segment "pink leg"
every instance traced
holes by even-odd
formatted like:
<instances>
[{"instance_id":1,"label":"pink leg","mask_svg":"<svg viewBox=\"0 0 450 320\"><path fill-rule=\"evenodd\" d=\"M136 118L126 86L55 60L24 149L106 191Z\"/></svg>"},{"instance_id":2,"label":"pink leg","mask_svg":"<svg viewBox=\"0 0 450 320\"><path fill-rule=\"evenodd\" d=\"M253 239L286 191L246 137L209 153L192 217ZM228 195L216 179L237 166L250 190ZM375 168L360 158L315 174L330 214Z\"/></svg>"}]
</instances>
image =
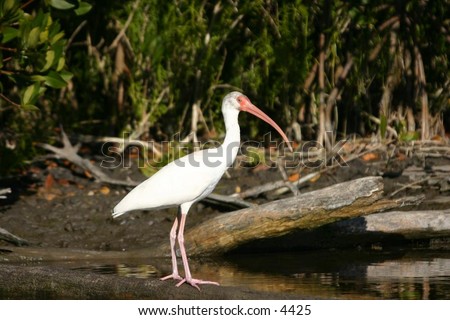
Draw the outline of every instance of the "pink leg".
<instances>
[{"instance_id":1,"label":"pink leg","mask_svg":"<svg viewBox=\"0 0 450 320\"><path fill-rule=\"evenodd\" d=\"M179 276L177 264L175 247L176 245L176 238L178 225L179 215L175 218L175 220L170 232L170 244L171 248L172 268L173 269L172 274L171 274L160 279L161 280L163 281L169 279L181 280L183 279Z\"/></svg>"},{"instance_id":2,"label":"pink leg","mask_svg":"<svg viewBox=\"0 0 450 320\"><path fill-rule=\"evenodd\" d=\"M182 258L184 268L185 272L185 278L176 285L177 287L181 286L185 282L198 289L199 290L198 284L208 284L219 285L219 283L210 281L205 281L198 279L193 279L190 271L186 252L184 244L184 230L186 218L186 214L181 213L181 219L178 232L178 241Z\"/></svg>"}]
</instances>

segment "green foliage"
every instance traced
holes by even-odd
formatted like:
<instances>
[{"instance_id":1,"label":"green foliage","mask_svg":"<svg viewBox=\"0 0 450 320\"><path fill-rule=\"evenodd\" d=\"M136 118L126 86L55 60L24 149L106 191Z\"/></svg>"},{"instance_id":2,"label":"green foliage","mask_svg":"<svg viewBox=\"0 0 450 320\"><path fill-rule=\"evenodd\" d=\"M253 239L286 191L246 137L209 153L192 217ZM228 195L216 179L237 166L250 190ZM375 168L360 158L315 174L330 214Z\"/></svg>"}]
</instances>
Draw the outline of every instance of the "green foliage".
<instances>
[{"instance_id":1,"label":"green foliage","mask_svg":"<svg viewBox=\"0 0 450 320\"><path fill-rule=\"evenodd\" d=\"M241 89L285 127L297 121L312 129L303 136L314 140L320 120L319 107L321 94L326 98L337 85L341 88L335 106L335 113L342 121L333 116L326 120L336 122L330 126L345 132L360 131L362 127L372 130L369 123L361 125L360 110L378 117L380 100L395 57L389 44L390 33L398 33L397 39L423 50L422 54L427 74L427 87L435 87L440 99L438 105L444 109L448 90L438 90L448 85L445 33L435 35L440 47L425 56L425 51L433 47L423 31L411 37L411 30L385 24L401 14L414 18L417 30L430 28L443 21L445 7L440 0L433 4L415 1L404 8L393 3L372 2L320 1L303 2L255 1L236 4L224 1L194 1L160 2L155 0L125 1L122 6L105 10L101 1L86 33L93 43L88 46L88 56L73 48L70 53L76 60L75 95L79 105L86 106L86 111L73 116L80 119L101 119L119 135L121 130L139 133L142 138L154 137L157 141L180 131L183 136L190 132L192 105L199 106L205 121L198 122L198 133L208 135L212 132L222 132L223 126L220 111L220 100L225 93L236 88ZM407 101L416 114L419 110L413 102L419 99L416 89L410 90L419 83L407 76L411 68L400 77L403 82L395 86L391 103L393 108ZM317 67L320 53L319 39L323 35L325 39L324 87L320 88ZM266 126L250 118L242 131L248 135L259 135ZM348 75L339 81L339 75L350 56L354 62ZM304 88L305 80L312 74L311 84ZM421 19L414 16L423 12L430 13ZM430 96L432 108L436 105L435 96ZM386 125L393 121L387 113ZM118 42L117 35L121 32L125 34ZM432 59L443 61L437 64Z\"/></svg>"},{"instance_id":2,"label":"green foliage","mask_svg":"<svg viewBox=\"0 0 450 320\"><path fill-rule=\"evenodd\" d=\"M65 69L65 51L66 40L59 23L53 20L48 7L44 6L35 11L28 13L22 7L20 1L4 0L0 9L0 23L1 55L2 63L0 71L11 83L7 88L16 87L21 91L20 97L22 102L16 104L29 109L38 109L34 105L38 99L45 91L45 86L59 89L66 86L72 75ZM48 4L57 9L66 10L75 8L75 4L62 0L48 0ZM79 0L79 8L83 12L89 11L89 6ZM2 88L2 93L7 97L6 88Z\"/></svg>"},{"instance_id":3,"label":"green foliage","mask_svg":"<svg viewBox=\"0 0 450 320\"><path fill-rule=\"evenodd\" d=\"M343 135L355 132L363 135L377 130L384 139L395 129L401 142L414 139L424 126L419 120L422 109L442 119L444 112L449 112L450 91L448 6L445 1L300 1L257 0L253 1L188 0L168 1L146 0L109 1L99 0L89 3L79 0L51 0L33 1L29 7L22 8L20 1L4 0L0 7L1 56L0 60L2 105L15 112L0 111L0 117L12 123L7 129L14 133L35 132L29 128L40 126L43 133L62 123L67 130L100 135L119 135L128 130L133 138L167 140L177 132L184 138L194 128L200 138L213 138L224 130L220 109L221 97L230 90L241 90L285 128L297 123L301 125L303 139L322 139L319 134L321 126ZM241 125L243 136L260 137L267 129L266 125L247 116ZM194 107L201 111L197 118L193 116ZM37 107L41 113L29 113ZM66 35L71 35L69 48ZM82 19L77 16L89 12ZM439 132L431 127L430 133ZM407 112L414 117L404 117Z\"/></svg>"},{"instance_id":4,"label":"green foliage","mask_svg":"<svg viewBox=\"0 0 450 320\"><path fill-rule=\"evenodd\" d=\"M78 15L89 11L90 5L80 1L73 3L61 0L52 0L33 6L32 1L24 2L13 0L2 0L0 4L0 75L2 79L0 90L0 120L6 124L2 129L0 136L0 173L22 164L21 155L27 156L32 153L32 147L29 143L33 132L33 128L40 116L27 114L31 111L39 113L38 102L48 88L59 89L66 87L73 75L66 68L65 48L67 40L59 22L54 20L52 8L64 10L74 9Z\"/></svg>"}]
</instances>

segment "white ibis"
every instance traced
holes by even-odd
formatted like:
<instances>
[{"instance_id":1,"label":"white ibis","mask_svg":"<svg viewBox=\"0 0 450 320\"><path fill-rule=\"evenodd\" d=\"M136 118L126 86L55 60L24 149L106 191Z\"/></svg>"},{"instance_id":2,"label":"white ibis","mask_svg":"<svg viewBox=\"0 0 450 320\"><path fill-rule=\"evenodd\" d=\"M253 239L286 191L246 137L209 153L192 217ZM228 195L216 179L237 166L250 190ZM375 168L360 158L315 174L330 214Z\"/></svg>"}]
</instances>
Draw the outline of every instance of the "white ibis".
<instances>
[{"instance_id":1,"label":"white ibis","mask_svg":"<svg viewBox=\"0 0 450 320\"><path fill-rule=\"evenodd\" d=\"M226 134L223 144L216 148L200 150L187 155L168 164L148 179L129 192L115 207L112 214L114 218L132 210L165 208L175 206L181 207L170 232L170 240L172 264L172 273L160 280L174 279L179 281L177 287L185 282L200 290L198 284L207 284L220 285L216 282L208 281L192 278L184 243L184 231L187 214L191 206L211 193L226 170L233 164L240 146L240 130L238 122L238 115L240 111L246 111L260 118L275 128L287 143L288 147L292 150L291 146L286 136L279 126L266 114L250 102L246 96L238 92L232 92L223 97L222 110L226 128ZM185 273L185 278L181 277L178 271L176 255L176 243L177 239Z\"/></svg>"}]
</instances>

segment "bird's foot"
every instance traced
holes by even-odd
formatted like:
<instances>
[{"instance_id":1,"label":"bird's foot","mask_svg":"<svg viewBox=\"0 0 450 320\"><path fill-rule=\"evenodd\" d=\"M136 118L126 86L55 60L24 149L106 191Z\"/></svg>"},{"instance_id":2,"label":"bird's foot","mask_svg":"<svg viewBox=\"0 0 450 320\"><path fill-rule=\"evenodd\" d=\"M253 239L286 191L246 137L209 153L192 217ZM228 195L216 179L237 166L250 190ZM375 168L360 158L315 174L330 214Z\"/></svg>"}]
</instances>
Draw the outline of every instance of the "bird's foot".
<instances>
[{"instance_id":1,"label":"bird's foot","mask_svg":"<svg viewBox=\"0 0 450 320\"><path fill-rule=\"evenodd\" d=\"M170 279L179 280L183 280L183 278L177 273L173 273L169 275L164 277L160 278L161 281L164 281Z\"/></svg>"},{"instance_id":2,"label":"bird's foot","mask_svg":"<svg viewBox=\"0 0 450 320\"><path fill-rule=\"evenodd\" d=\"M186 283L196 288L200 291L201 291L199 285L207 284L212 285L220 286L220 284L216 282L210 281L206 281L198 279L192 279L194 278L189 279L183 278L176 286L178 287L182 285L184 283Z\"/></svg>"}]
</instances>

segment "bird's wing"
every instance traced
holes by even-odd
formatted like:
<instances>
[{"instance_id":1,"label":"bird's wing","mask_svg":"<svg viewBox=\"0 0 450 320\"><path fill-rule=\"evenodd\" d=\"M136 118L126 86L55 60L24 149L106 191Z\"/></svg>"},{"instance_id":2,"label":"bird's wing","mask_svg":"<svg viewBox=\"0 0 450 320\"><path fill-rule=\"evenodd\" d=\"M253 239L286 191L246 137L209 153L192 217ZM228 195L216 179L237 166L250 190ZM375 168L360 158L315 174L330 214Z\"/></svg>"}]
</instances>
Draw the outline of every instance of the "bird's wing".
<instances>
[{"instance_id":1,"label":"bird's wing","mask_svg":"<svg viewBox=\"0 0 450 320\"><path fill-rule=\"evenodd\" d=\"M154 175L143 182L130 192L114 209L113 215L117 216L128 211L142 209L149 209L174 206L178 206L184 203L189 202L197 201L206 196L212 191L226 169L226 167L220 157L214 157L212 149L196 151L170 163L161 169Z\"/></svg>"}]
</instances>

